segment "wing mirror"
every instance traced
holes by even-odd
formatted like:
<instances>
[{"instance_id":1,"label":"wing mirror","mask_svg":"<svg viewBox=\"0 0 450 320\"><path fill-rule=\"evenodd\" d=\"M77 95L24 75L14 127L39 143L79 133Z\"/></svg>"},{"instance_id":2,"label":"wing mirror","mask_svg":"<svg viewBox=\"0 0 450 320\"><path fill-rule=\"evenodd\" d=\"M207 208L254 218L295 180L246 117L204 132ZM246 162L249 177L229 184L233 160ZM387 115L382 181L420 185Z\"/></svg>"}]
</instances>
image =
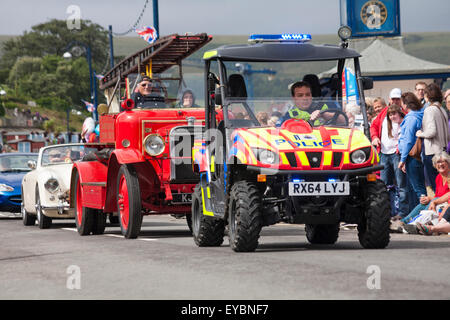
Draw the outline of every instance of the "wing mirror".
<instances>
[{"instance_id":1,"label":"wing mirror","mask_svg":"<svg viewBox=\"0 0 450 320\"><path fill-rule=\"evenodd\" d=\"M222 97L220 87L218 87L215 89L214 100L215 104L218 105L222 105Z\"/></svg>"},{"instance_id":2,"label":"wing mirror","mask_svg":"<svg viewBox=\"0 0 450 320\"><path fill-rule=\"evenodd\" d=\"M32 160L30 160L27 162L27 166L32 170L36 169L36 165L37 165L36 161Z\"/></svg>"},{"instance_id":3,"label":"wing mirror","mask_svg":"<svg viewBox=\"0 0 450 320\"><path fill-rule=\"evenodd\" d=\"M368 90L373 89L373 79L369 77L362 77L363 90Z\"/></svg>"}]
</instances>

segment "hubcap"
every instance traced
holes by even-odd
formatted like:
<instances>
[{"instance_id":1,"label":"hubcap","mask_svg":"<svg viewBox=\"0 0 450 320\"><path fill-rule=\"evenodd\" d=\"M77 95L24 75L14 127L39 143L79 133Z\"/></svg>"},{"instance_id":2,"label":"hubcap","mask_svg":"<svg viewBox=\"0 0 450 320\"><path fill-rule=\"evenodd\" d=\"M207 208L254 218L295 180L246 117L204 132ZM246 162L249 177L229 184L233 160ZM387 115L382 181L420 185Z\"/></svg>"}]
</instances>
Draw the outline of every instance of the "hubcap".
<instances>
[{"instance_id":1,"label":"hubcap","mask_svg":"<svg viewBox=\"0 0 450 320\"><path fill-rule=\"evenodd\" d=\"M118 203L119 214L123 228L128 230L129 216L129 201L128 190L126 180L124 176L122 175L119 182Z\"/></svg>"}]
</instances>

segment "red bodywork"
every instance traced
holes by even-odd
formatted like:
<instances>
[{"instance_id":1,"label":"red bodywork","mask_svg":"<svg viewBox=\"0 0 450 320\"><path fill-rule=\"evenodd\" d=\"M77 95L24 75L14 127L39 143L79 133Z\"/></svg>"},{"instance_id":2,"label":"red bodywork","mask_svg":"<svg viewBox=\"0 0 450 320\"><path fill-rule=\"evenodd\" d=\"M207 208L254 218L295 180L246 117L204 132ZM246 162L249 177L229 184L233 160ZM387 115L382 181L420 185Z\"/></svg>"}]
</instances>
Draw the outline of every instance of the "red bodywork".
<instances>
[{"instance_id":1,"label":"red bodywork","mask_svg":"<svg viewBox=\"0 0 450 320\"><path fill-rule=\"evenodd\" d=\"M83 206L102 210L109 213L117 211L117 176L121 165L131 164L135 169L138 176L144 214L190 213L191 209L190 204L173 203L173 194L191 194L197 182L184 183L174 179L173 166L171 166L170 139L171 130L176 127L183 127L188 126L187 117L195 117L194 126L204 127L205 110L196 108L188 109L134 109L115 114L108 114L100 116L100 142L96 144L88 144L88 146L96 148L105 155L97 156L97 160L76 162L72 170L71 193L71 207L76 206L73 202L73 193L75 189L75 172L78 172L81 185ZM151 134L158 134L165 140L165 150L161 155L153 157L146 153L143 143L145 137ZM184 160L191 169L191 155L186 155Z\"/></svg>"}]
</instances>

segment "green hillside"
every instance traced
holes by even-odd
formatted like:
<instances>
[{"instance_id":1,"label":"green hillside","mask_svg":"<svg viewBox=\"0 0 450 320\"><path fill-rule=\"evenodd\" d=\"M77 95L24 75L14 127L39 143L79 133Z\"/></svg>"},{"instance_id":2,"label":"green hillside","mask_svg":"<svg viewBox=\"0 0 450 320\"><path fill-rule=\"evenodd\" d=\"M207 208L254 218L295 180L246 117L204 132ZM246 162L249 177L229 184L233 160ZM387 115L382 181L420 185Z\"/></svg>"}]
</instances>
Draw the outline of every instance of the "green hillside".
<instances>
[{"instance_id":1,"label":"green hillside","mask_svg":"<svg viewBox=\"0 0 450 320\"><path fill-rule=\"evenodd\" d=\"M450 65L450 32L442 33L407 33L403 35L404 39L404 45L406 52L416 57L434 62L446 64ZM138 37L118 37L114 39L114 52L116 56L125 56L145 47L147 43ZM200 51L202 52L226 44L238 44L247 43L248 35L213 35L213 40ZM312 35L312 43L317 43L338 44L339 42L337 35ZM201 57L201 53L197 53L192 57ZM0 44L2 39L0 35Z\"/></svg>"},{"instance_id":2,"label":"green hillside","mask_svg":"<svg viewBox=\"0 0 450 320\"><path fill-rule=\"evenodd\" d=\"M405 51L409 54L422 59L443 64L450 65L450 32L441 33L407 33L403 35L403 42ZM259 74L254 74L253 79L258 81L253 81L255 86L255 90L273 91L278 92L277 88L287 88L287 84L299 79L304 73L319 73L332 67L334 63L323 62L314 65L310 63L301 67L292 64L288 66L272 66L277 72L275 79L269 79L267 75ZM203 91L202 77L203 69L202 57L204 52L218 47L222 45L233 44L243 44L247 43L248 35L213 35L213 40L200 50L191 56L184 62L183 67L187 84L189 86L197 92ZM122 58L146 47L147 43L139 37L116 37L114 40L114 55ZM316 35L312 34L312 43L331 44L338 44L339 40L337 34L325 35ZM57 112L50 114L51 110L47 112L43 109L38 112L49 115L53 118L58 119L57 122L62 127L65 117L65 112ZM10 35L0 35L0 58L2 53L2 44L9 39L15 37ZM73 117L71 121L76 128L81 126L80 120L84 117ZM252 64L252 69L258 69L258 64ZM449 80L443 87L450 87ZM110 50L106 46L105 50ZM20 104L19 107L25 107Z\"/></svg>"}]
</instances>

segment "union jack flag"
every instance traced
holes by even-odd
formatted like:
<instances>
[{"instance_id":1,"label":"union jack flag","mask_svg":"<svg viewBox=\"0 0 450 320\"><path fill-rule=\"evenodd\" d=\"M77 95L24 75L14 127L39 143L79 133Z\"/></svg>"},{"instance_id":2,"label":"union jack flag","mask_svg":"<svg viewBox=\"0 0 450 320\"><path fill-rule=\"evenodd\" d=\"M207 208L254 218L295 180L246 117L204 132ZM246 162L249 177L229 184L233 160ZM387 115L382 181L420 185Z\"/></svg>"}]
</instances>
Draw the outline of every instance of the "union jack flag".
<instances>
[{"instance_id":1,"label":"union jack flag","mask_svg":"<svg viewBox=\"0 0 450 320\"><path fill-rule=\"evenodd\" d=\"M151 44L152 43L158 38L157 32L155 28L146 26L138 29L135 29L136 33L137 33L146 41Z\"/></svg>"},{"instance_id":2,"label":"union jack flag","mask_svg":"<svg viewBox=\"0 0 450 320\"><path fill-rule=\"evenodd\" d=\"M86 101L85 100L81 100L85 105L87 110L92 113L93 111L94 113L95 108L94 104Z\"/></svg>"}]
</instances>

